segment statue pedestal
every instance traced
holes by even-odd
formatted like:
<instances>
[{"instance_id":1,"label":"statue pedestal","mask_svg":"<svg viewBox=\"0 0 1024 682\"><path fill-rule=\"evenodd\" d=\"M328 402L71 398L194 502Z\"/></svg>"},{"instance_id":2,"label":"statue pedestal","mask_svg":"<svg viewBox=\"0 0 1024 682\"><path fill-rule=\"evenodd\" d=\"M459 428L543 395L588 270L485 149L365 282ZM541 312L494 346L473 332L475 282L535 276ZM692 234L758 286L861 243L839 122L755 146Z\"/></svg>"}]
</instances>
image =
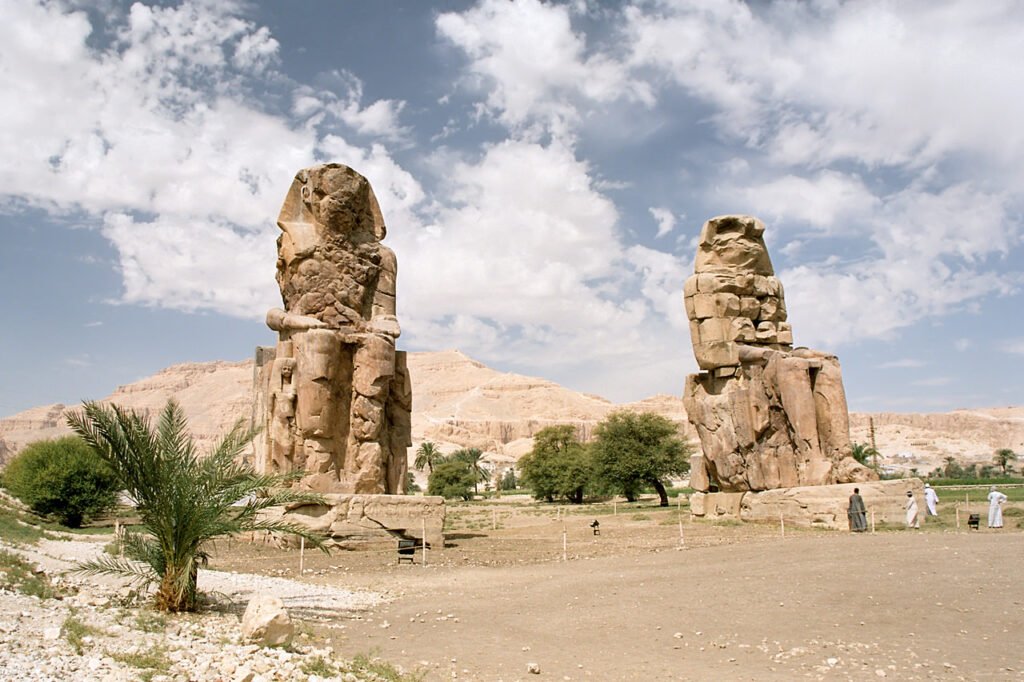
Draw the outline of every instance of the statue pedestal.
<instances>
[{"instance_id":1,"label":"statue pedestal","mask_svg":"<svg viewBox=\"0 0 1024 682\"><path fill-rule=\"evenodd\" d=\"M828 485L782 488L759 492L744 492L694 493L690 498L691 510L694 516L711 519L715 518L778 523L781 515L789 525L838 530L849 530L847 511L849 497L857 487L866 506L869 527L872 511L876 522L897 526L905 526L906 491L912 491L918 502L921 520L925 521L923 483L919 478L902 479Z\"/></svg>"},{"instance_id":2,"label":"statue pedestal","mask_svg":"<svg viewBox=\"0 0 1024 682\"><path fill-rule=\"evenodd\" d=\"M299 525L327 538L327 545L348 548L365 548L371 545L391 543L398 537L422 539L424 535L430 549L439 550L444 546L445 498L437 496L326 494L324 504L297 503L267 510L267 517Z\"/></svg>"}]
</instances>

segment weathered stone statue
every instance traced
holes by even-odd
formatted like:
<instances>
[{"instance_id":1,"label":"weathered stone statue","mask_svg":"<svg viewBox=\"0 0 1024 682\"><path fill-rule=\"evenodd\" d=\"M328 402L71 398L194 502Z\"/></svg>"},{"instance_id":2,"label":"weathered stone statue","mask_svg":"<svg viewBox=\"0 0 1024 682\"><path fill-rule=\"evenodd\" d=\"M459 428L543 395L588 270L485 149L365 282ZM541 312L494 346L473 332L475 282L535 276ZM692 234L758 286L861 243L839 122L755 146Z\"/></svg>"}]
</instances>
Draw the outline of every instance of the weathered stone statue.
<instances>
[{"instance_id":1,"label":"weathered stone statue","mask_svg":"<svg viewBox=\"0 0 1024 682\"><path fill-rule=\"evenodd\" d=\"M762 235L766 226L751 216L721 216L704 223L695 263L695 274L685 282L685 301L695 356L702 373L687 377L684 400L689 419L699 433L703 454L692 460L691 485L698 490L749 491L872 480L878 477L851 457L847 407L838 358L831 354L793 346L793 334L788 322L782 285L775 275Z\"/></svg>"},{"instance_id":2,"label":"weathered stone statue","mask_svg":"<svg viewBox=\"0 0 1024 682\"><path fill-rule=\"evenodd\" d=\"M305 471L299 485L322 493L400 494L406 471L406 451L411 442L411 389L404 353L394 349L400 330L395 313L397 264L394 253L380 243L386 233L384 220L369 182L354 170L339 164L325 164L298 171L277 218L282 233L278 239L277 279L285 307L268 311L266 324L280 335L274 352L258 352L256 410L264 431L257 443L256 466L260 471Z\"/></svg>"}]
</instances>

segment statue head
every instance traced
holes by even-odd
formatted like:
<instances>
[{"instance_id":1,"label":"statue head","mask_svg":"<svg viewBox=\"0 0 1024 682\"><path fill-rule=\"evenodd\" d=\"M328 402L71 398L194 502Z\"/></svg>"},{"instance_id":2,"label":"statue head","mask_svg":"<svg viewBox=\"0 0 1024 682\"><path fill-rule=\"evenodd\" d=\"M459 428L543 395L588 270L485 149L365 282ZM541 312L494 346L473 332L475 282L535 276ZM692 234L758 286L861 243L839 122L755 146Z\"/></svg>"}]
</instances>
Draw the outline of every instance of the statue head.
<instances>
[{"instance_id":1,"label":"statue head","mask_svg":"<svg viewBox=\"0 0 1024 682\"><path fill-rule=\"evenodd\" d=\"M283 233L278 241L279 269L290 266L293 262L311 256L320 244L340 240L355 243L378 242L386 236L386 228L379 205L368 180L356 171L342 164L323 164L300 170L296 175L283 203L277 222Z\"/></svg>"},{"instance_id":2,"label":"statue head","mask_svg":"<svg viewBox=\"0 0 1024 682\"><path fill-rule=\"evenodd\" d=\"M763 237L765 225L755 217L743 215L728 215L712 218L703 224L695 264L695 272L720 272L732 274L747 273L766 276L775 274L773 269Z\"/></svg>"}]
</instances>

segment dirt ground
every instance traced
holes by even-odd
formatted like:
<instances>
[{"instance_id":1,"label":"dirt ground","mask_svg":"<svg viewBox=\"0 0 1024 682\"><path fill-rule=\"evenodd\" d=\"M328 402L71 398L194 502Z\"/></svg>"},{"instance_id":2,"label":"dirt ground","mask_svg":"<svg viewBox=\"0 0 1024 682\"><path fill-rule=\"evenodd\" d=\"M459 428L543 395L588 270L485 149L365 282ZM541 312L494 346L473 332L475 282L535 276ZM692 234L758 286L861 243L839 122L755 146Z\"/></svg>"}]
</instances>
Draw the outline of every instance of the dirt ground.
<instances>
[{"instance_id":1,"label":"dirt ground","mask_svg":"<svg viewBox=\"0 0 1024 682\"><path fill-rule=\"evenodd\" d=\"M397 564L393 544L376 550L305 554L304 580L383 592L390 600L370 613L354 613L344 621L311 623L313 635L330 639L339 655L372 653L432 680L617 680L966 679L1024 679L1024 536L1017 517L1008 516L1005 530L956 531L952 507L940 509L940 520L919 531L891 530L862 535L788 528L783 539L779 527L691 520L687 514L646 505L571 509L566 517L553 508L507 502L456 506L450 510L446 549L428 552L427 563ZM214 555L214 568L298 577L298 553L233 542ZM601 535L592 535L589 523L599 518ZM539 665L539 676L527 672L531 663Z\"/></svg>"}]
</instances>

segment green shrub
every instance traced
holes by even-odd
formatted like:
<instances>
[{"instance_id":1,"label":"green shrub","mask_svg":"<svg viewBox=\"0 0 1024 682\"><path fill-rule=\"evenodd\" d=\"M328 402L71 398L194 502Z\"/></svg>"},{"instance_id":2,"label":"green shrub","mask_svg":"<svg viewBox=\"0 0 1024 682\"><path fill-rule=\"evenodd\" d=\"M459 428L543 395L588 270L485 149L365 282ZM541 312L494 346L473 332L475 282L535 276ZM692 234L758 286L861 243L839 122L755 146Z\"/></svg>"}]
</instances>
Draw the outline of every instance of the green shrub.
<instances>
[{"instance_id":1,"label":"green shrub","mask_svg":"<svg viewBox=\"0 0 1024 682\"><path fill-rule=\"evenodd\" d=\"M80 527L85 519L112 509L116 503L119 486L116 476L103 460L80 438L71 436L55 440L39 441L31 444L11 460L5 471L4 482L7 489L36 513L54 516L61 524L74 528Z\"/></svg>"},{"instance_id":2,"label":"green shrub","mask_svg":"<svg viewBox=\"0 0 1024 682\"><path fill-rule=\"evenodd\" d=\"M464 500L470 500L473 495L473 490L476 479L468 462L460 460L450 460L435 465L428 479L428 494L442 496L446 498L460 498Z\"/></svg>"}]
</instances>

